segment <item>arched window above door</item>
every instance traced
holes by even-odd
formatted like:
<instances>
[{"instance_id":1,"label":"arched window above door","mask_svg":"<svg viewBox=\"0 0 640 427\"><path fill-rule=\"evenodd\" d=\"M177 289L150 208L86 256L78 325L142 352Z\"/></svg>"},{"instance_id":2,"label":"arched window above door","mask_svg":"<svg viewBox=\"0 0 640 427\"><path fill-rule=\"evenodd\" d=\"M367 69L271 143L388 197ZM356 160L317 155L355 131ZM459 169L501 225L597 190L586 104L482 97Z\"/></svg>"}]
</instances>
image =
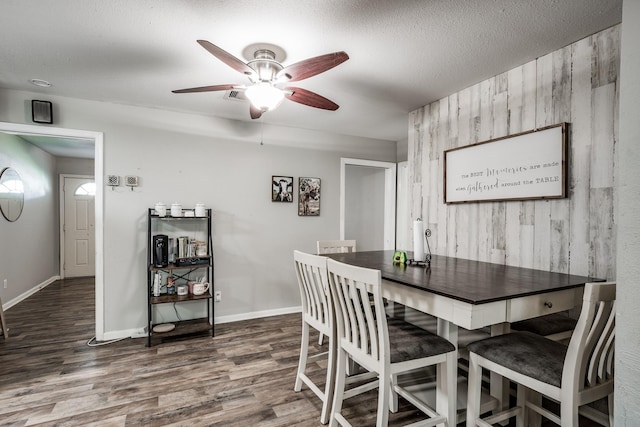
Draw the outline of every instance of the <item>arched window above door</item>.
<instances>
[{"instance_id":1,"label":"arched window above door","mask_svg":"<svg viewBox=\"0 0 640 427\"><path fill-rule=\"evenodd\" d=\"M95 196L96 188L95 182L90 182L83 184L77 188L74 194L80 196Z\"/></svg>"}]
</instances>

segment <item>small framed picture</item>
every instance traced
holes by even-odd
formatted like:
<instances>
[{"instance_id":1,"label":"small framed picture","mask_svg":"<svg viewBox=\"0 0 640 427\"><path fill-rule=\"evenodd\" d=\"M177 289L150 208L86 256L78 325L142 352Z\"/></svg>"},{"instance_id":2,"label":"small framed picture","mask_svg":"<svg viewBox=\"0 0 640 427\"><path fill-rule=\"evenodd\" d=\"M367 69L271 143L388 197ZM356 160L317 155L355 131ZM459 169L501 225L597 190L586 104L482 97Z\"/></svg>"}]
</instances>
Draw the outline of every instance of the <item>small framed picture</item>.
<instances>
[{"instance_id":1,"label":"small framed picture","mask_svg":"<svg viewBox=\"0 0 640 427\"><path fill-rule=\"evenodd\" d=\"M298 213L299 216L320 216L320 178L304 177L299 177L299 184Z\"/></svg>"},{"instance_id":2,"label":"small framed picture","mask_svg":"<svg viewBox=\"0 0 640 427\"><path fill-rule=\"evenodd\" d=\"M293 202L293 177L287 176L272 176L272 202Z\"/></svg>"}]
</instances>

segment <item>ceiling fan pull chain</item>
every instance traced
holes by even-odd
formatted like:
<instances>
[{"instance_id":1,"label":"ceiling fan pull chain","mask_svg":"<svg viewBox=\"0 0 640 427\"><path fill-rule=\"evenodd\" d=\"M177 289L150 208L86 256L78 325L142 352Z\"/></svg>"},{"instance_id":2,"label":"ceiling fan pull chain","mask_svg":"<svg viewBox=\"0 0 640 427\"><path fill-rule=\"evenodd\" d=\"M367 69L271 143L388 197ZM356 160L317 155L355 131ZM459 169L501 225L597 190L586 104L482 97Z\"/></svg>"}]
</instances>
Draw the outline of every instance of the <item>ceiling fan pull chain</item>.
<instances>
[{"instance_id":1,"label":"ceiling fan pull chain","mask_svg":"<svg viewBox=\"0 0 640 427\"><path fill-rule=\"evenodd\" d=\"M264 120L265 119L261 120L261 136L260 145L262 146L264 145L263 141L264 133Z\"/></svg>"}]
</instances>

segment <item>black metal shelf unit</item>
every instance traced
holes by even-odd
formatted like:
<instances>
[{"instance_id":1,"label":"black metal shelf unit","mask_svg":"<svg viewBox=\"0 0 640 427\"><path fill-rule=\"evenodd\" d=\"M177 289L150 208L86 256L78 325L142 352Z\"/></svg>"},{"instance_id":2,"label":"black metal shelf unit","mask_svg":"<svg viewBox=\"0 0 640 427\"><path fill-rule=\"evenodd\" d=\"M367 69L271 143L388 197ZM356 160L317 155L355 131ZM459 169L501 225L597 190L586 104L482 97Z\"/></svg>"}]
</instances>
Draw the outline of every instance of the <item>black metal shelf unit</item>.
<instances>
[{"instance_id":1,"label":"black metal shelf unit","mask_svg":"<svg viewBox=\"0 0 640 427\"><path fill-rule=\"evenodd\" d=\"M214 285L212 231L212 214L211 209L206 209L206 216L199 217L191 216L184 216L186 211L182 211L183 216L177 217L157 215L154 209L148 209L147 264L148 321L147 330L147 347L151 346L152 342L161 342L209 334L215 336L214 320L213 289ZM154 260L154 234L167 234L171 240L186 232L200 235L206 242L206 255L198 255L190 254L186 257L173 259L165 265L155 265ZM157 333L153 331L154 325L154 306L160 304L177 304L198 301L206 304L206 317L170 322L176 325L175 329L169 332ZM185 284L193 279L190 274L195 273L201 276L210 284L208 289L203 295L195 295L191 293L180 295L174 292L168 293L166 285L161 288L165 290L158 295L154 295L154 278L156 273L166 273L166 277L174 277L178 284ZM169 251L174 249L169 247Z\"/></svg>"}]
</instances>

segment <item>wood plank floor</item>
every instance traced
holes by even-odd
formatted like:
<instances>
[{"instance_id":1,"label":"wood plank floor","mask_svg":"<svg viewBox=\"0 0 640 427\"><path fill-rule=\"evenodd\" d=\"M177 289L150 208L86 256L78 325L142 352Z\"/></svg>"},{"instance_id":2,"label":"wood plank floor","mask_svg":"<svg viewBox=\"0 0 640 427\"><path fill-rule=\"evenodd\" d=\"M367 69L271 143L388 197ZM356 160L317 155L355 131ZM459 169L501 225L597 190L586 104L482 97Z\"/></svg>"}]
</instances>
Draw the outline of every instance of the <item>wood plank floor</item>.
<instances>
[{"instance_id":1,"label":"wood plank floor","mask_svg":"<svg viewBox=\"0 0 640 427\"><path fill-rule=\"evenodd\" d=\"M128 339L98 347L91 347L86 344L94 334L94 279L68 279L56 282L8 310L6 316L10 336L8 340L0 339L0 425L5 426L281 426L319 426L320 402L306 386L299 394L293 391L300 344L301 320L298 314L216 325L216 338L205 337L161 344L147 349L145 339ZM355 417L355 425L374 425L376 400L374 393L361 398L349 405L351 416ZM420 416L409 404L402 404L400 413L392 415L392 426ZM322 366L318 365L316 376L322 377ZM316 344L311 351L320 351Z\"/></svg>"},{"instance_id":2,"label":"wood plank floor","mask_svg":"<svg viewBox=\"0 0 640 427\"><path fill-rule=\"evenodd\" d=\"M10 336L7 340L0 338L0 426L239 426L319 426L320 402L306 386L299 394L293 391L300 344L301 326L300 313L246 321L216 325L216 338L204 337L146 347L146 339L128 339L97 347L87 346L94 333L94 282L92 278L59 280L5 312ZM374 391L348 401L345 412L355 426L375 425L376 395ZM390 415L390 426L402 425L425 417L400 398L400 412ZM319 363L310 376L322 379L324 366ZM318 352L317 336L312 336L311 352Z\"/></svg>"}]
</instances>

